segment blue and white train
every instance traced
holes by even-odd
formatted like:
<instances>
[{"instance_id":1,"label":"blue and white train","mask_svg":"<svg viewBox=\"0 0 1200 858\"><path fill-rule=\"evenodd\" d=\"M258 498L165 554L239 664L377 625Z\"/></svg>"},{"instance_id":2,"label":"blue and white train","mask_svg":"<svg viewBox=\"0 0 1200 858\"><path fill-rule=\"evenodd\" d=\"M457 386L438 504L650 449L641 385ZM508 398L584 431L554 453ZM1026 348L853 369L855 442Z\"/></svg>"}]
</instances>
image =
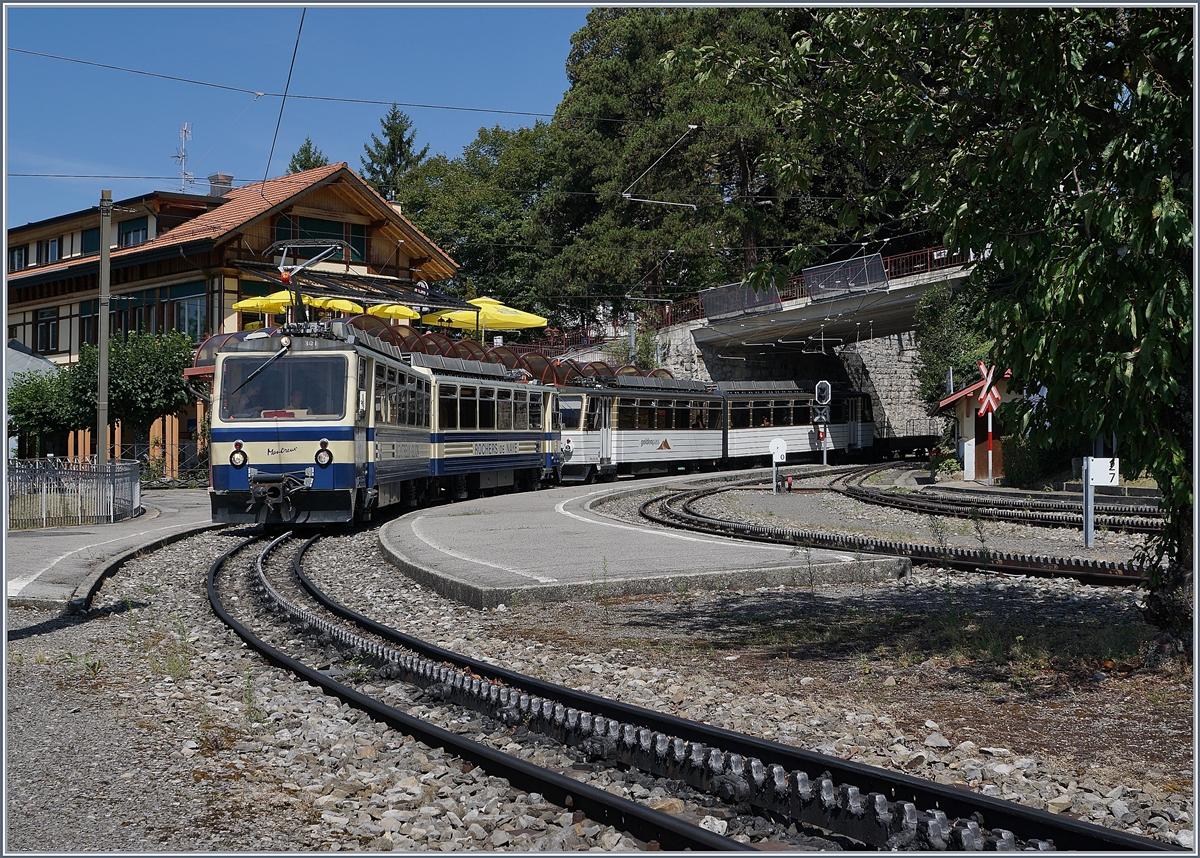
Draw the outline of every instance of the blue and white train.
<instances>
[{"instance_id":1,"label":"blue and white train","mask_svg":"<svg viewBox=\"0 0 1200 858\"><path fill-rule=\"evenodd\" d=\"M214 522L300 525L369 520L378 508L399 504L413 507L436 499L459 499L506 487L523 490L557 478L560 463L557 395L554 388L529 381L526 373L509 371L502 365L417 353L406 353L357 327L337 321L299 324L224 338L215 354L211 446L211 503Z\"/></svg>"},{"instance_id":2,"label":"blue and white train","mask_svg":"<svg viewBox=\"0 0 1200 858\"><path fill-rule=\"evenodd\" d=\"M769 464L771 442L783 438L789 462L865 454L874 439L869 397L851 390L834 390L822 422L816 414L813 385L789 381L721 383L711 390L702 382L616 374L586 377L575 371L567 382L543 383L523 368L403 349L350 320L291 324L279 328L214 337L202 345L197 363L213 362L213 404L210 454L212 519L217 522L295 525L367 521L382 507L406 507L559 483L614 479L620 474L643 475Z\"/></svg>"}]
</instances>

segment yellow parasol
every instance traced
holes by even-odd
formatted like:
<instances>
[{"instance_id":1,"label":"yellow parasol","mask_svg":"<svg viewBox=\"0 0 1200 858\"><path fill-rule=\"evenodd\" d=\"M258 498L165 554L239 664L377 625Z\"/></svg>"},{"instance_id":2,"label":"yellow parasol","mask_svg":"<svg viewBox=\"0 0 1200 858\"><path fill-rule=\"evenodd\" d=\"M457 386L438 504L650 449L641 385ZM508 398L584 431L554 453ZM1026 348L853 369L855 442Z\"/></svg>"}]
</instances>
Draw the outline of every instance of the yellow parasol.
<instances>
[{"instance_id":1,"label":"yellow parasol","mask_svg":"<svg viewBox=\"0 0 1200 858\"><path fill-rule=\"evenodd\" d=\"M509 307L494 299L488 298L477 298L468 302L480 308L478 314L469 310L444 311L431 313L421 317L424 323L434 325L444 325L461 329L473 330L478 328L496 330L515 330L545 326L549 322L545 318Z\"/></svg>"},{"instance_id":2,"label":"yellow parasol","mask_svg":"<svg viewBox=\"0 0 1200 858\"><path fill-rule=\"evenodd\" d=\"M363 313L363 306L345 298L313 298L311 304L319 309L331 310L346 313L355 313L359 314Z\"/></svg>"},{"instance_id":3,"label":"yellow parasol","mask_svg":"<svg viewBox=\"0 0 1200 858\"><path fill-rule=\"evenodd\" d=\"M256 296L243 299L233 304L232 309L238 312L252 312L268 314L283 314L293 305L293 293L287 290L281 290L265 296ZM303 303L313 305L314 300L302 295Z\"/></svg>"},{"instance_id":4,"label":"yellow parasol","mask_svg":"<svg viewBox=\"0 0 1200 858\"><path fill-rule=\"evenodd\" d=\"M367 313L374 316L393 319L403 319L410 320L420 318L420 313L407 306L400 304L381 304L371 306L367 309Z\"/></svg>"}]
</instances>

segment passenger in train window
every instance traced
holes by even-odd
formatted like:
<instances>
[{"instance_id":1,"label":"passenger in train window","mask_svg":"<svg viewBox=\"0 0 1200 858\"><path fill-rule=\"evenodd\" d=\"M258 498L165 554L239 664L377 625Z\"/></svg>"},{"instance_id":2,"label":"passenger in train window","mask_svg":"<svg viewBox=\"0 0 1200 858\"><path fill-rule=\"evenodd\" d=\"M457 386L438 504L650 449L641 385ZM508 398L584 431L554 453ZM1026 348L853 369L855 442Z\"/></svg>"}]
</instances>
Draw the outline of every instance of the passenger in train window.
<instances>
[{"instance_id":1,"label":"passenger in train window","mask_svg":"<svg viewBox=\"0 0 1200 858\"><path fill-rule=\"evenodd\" d=\"M692 425L692 429L706 429L702 413L697 415Z\"/></svg>"},{"instance_id":2,"label":"passenger in train window","mask_svg":"<svg viewBox=\"0 0 1200 858\"><path fill-rule=\"evenodd\" d=\"M772 424L770 416L765 416L762 421L760 425L762 427L770 427Z\"/></svg>"}]
</instances>

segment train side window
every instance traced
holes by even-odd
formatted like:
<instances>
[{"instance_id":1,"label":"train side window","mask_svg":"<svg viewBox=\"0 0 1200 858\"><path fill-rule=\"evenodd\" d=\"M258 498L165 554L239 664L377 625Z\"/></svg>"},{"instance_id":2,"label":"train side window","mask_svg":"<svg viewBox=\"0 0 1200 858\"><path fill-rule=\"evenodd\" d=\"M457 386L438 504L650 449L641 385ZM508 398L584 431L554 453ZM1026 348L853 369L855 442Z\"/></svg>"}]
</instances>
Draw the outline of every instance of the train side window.
<instances>
[{"instance_id":1,"label":"train side window","mask_svg":"<svg viewBox=\"0 0 1200 858\"><path fill-rule=\"evenodd\" d=\"M637 423L636 428L640 430L652 429L654 425L654 400L639 399L637 409Z\"/></svg>"},{"instance_id":2,"label":"train side window","mask_svg":"<svg viewBox=\"0 0 1200 858\"><path fill-rule=\"evenodd\" d=\"M792 402L789 400L775 400L772 419L775 426L788 426L792 425Z\"/></svg>"},{"instance_id":3,"label":"train side window","mask_svg":"<svg viewBox=\"0 0 1200 858\"><path fill-rule=\"evenodd\" d=\"M479 421L479 429L496 429L495 389L491 388L480 388L479 393L479 413L478 417Z\"/></svg>"},{"instance_id":4,"label":"train side window","mask_svg":"<svg viewBox=\"0 0 1200 858\"><path fill-rule=\"evenodd\" d=\"M457 385L443 385L439 386L438 419L438 428L444 431L457 428L457 418L458 414L457 403Z\"/></svg>"},{"instance_id":5,"label":"train side window","mask_svg":"<svg viewBox=\"0 0 1200 858\"><path fill-rule=\"evenodd\" d=\"M686 429L691 427L690 403L686 400L679 400L674 403L675 408L674 421L674 428L679 429Z\"/></svg>"},{"instance_id":6,"label":"train side window","mask_svg":"<svg viewBox=\"0 0 1200 858\"><path fill-rule=\"evenodd\" d=\"M846 400L833 400L830 405L830 423L846 423L847 417Z\"/></svg>"},{"instance_id":7,"label":"train side window","mask_svg":"<svg viewBox=\"0 0 1200 858\"><path fill-rule=\"evenodd\" d=\"M411 425L417 425L427 429L431 426L431 390L429 382L424 380L419 380L415 387L409 387L410 397L409 417ZM414 397L417 412L414 420L413 402ZM415 393L415 397L411 395Z\"/></svg>"},{"instance_id":8,"label":"train side window","mask_svg":"<svg viewBox=\"0 0 1200 858\"><path fill-rule=\"evenodd\" d=\"M620 430L633 430L636 426L636 417L637 413L636 400L631 398L622 398L618 400L617 417L617 428Z\"/></svg>"},{"instance_id":9,"label":"train side window","mask_svg":"<svg viewBox=\"0 0 1200 858\"><path fill-rule=\"evenodd\" d=\"M707 427L711 429L722 429L724 424L724 411L725 405L723 401L713 401L708 404L709 416L707 423Z\"/></svg>"},{"instance_id":10,"label":"train side window","mask_svg":"<svg viewBox=\"0 0 1200 858\"><path fill-rule=\"evenodd\" d=\"M543 404L541 392L531 391L529 395L529 429L541 431L543 428Z\"/></svg>"},{"instance_id":11,"label":"train side window","mask_svg":"<svg viewBox=\"0 0 1200 858\"><path fill-rule=\"evenodd\" d=\"M459 429L476 429L477 410L476 387L460 386L459 397Z\"/></svg>"},{"instance_id":12,"label":"train side window","mask_svg":"<svg viewBox=\"0 0 1200 858\"><path fill-rule=\"evenodd\" d=\"M528 392L524 390L514 391L513 418L513 429L519 431L524 431L529 430Z\"/></svg>"},{"instance_id":13,"label":"train side window","mask_svg":"<svg viewBox=\"0 0 1200 858\"><path fill-rule=\"evenodd\" d=\"M552 395L550 417L551 415L551 431L561 431L561 419L559 407L559 399L557 395Z\"/></svg>"},{"instance_id":14,"label":"train side window","mask_svg":"<svg viewBox=\"0 0 1200 858\"><path fill-rule=\"evenodd\" d=\"M374 406L374 415L376 425L387 422L389 413L388 392L386 381L385 367L381 364L377 364L375 375Z\"/></svg>"},{"instance_id":15,"label":"train side window","mask_svg":"<svg viewBox=\"0 0 1200 858\"><path fill-rule=\"evenodd\" d=\"M655 411L656 428L662 430L673 428L673 408L674 402L671 400L663 399L658 401L658 406Z\"/></svg>"},{"instance_id":16,"label":"train side window","mask_svg":"<svg viewBox=\"0 0 1200 858\"><path fill-rule=\"evenodd\" d=\"M807 426L812 424L811 413L811 400L796 400L794 407L794 415L795 425Z\"/></svg>"},{"instance_id":17,"label":"train side window","mask_svg":"<svg viewBox=\"0 0 1200 858\"><path fill-rule=\"evenodd\" d=\"M587 414L585 424L585 431L598 431L601 429L604 398L593 396L588 399Z\"/></svg>"},{"instance_id":18,"label":"train side window","mask_svg":"<svg viewBox=\"0 0 1200 858\"><path fill-rule=\"evenodd\" d=\"M688 416L688 427L692 429L702 429L706 428L706 404L702 401L691 401Z\"/></svg>"},{"instance_id":19,"label":"train side window","mask_svg":"<svg viewBox=\"0 0 1200 858\"><path fill-rule=\"evenodd\" d=\"M730 403L730 429L737 429L749 428L751 425L751 402L743 400L739 401L735 400Z\"/></svg>"},{"instance_id":20,"label":"train side window","mask_svg":"<svg viewBox=\"0 0 1200 858\"><path fill-rule=\"evenodd\" d=\"M497 391L497 430L511 430L513 426L512 391L510 390L502 389Z\"/></svg>"},{"instance_id":21,"label":"train side window","mask_svg":"<svg viewBox=\"0 0 1200 858\"><path fill-rule=\"evenodd\" d=\"M407 397L405 388L399 385L390 387L388 393L390 401L390 413L391 419L388 421L393 425L406 425L407 409L407 405L406 401Z\"/></svg>"},{"instance_id":22,"label":"train side window","mask_svg":"<svg viewBox=\"0 0 1200 858\"><path fill-rule=\"evenodd\" d=\"M560 409L562 416L562 425L565 430L575 431L579 430L583 401L581 396L564 396L560 398Z\"/></svg>"},{"instance_id":23,"label":"train side window","mask_svg":"<svg viewBox=\"0 0 1200 858\"><path fill-rule=\"evenodd\" d=\"M755 427L761 427L771 426L771 403L768 401L754 401L752 419L751 425Z\"/></svg>"}]
</instances>

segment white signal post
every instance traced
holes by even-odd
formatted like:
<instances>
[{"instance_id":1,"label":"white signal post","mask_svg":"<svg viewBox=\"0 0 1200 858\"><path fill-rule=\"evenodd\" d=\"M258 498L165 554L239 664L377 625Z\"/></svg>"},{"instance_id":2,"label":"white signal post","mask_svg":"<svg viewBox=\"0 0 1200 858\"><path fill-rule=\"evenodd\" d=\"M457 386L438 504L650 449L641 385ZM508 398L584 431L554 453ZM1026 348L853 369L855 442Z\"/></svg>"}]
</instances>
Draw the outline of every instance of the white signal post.
<instances>
[{"instance_id":1,"label":"white signal post","mask_svg":"<svg viewBox=\"0 0 1200 858\"><path fill-rule=\"evenodd\" d=\"M985 384L979 393L981 403L978 412L979 416L987 415L988 423L988 444L987 451L988 469L987 486L993 485L993 414L1000 401L1000 395L993 383L994 367L988 367L980 360L978 367Z\"/></svg>"}]
</instances>

